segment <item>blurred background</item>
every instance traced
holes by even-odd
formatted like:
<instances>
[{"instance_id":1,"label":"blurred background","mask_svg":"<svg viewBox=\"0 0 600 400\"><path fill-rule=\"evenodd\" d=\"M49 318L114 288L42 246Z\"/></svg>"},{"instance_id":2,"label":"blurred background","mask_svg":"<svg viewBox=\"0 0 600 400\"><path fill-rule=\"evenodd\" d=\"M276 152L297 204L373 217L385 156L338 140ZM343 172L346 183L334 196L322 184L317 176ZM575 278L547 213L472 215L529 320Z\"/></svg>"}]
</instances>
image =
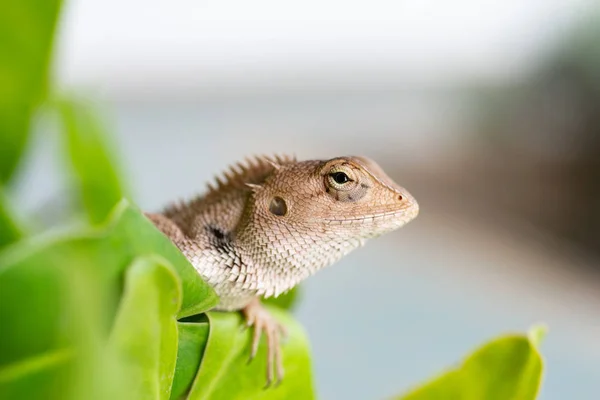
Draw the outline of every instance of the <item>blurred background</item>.
<instances>
[{"instance_id":1,"label":"blurred background","mask_svg":"<svg viewBox=\"0 0 600 400\"><path fill-rule=\"evenodd\" d=\"M372 399L392 395L455 363L476 345L500 333L525 330L534 323L545 322L551 328L543 347L547 368L541 399L596 399L600 377L600 95L600 4L591 0L472 1L436 2L429 0L351 2L306 0L293 5L278 1L219 1L69 0L66 4L59 30L54 73L61 87L81 92L98 103L107 117L138 205L153 211L176 199L190 197L204 190L205 184L229 164L253 153L292 153L302 160L358 153L373 158L421 203L421 215L404 229L374 241L305 282L295 315L304 324L311 340L318 394L327 399ZM57 217L65 188L52 137L41 124L38 144L30 153L14 195L21 205L51 222Z\"/></svg>"}]
</instances>

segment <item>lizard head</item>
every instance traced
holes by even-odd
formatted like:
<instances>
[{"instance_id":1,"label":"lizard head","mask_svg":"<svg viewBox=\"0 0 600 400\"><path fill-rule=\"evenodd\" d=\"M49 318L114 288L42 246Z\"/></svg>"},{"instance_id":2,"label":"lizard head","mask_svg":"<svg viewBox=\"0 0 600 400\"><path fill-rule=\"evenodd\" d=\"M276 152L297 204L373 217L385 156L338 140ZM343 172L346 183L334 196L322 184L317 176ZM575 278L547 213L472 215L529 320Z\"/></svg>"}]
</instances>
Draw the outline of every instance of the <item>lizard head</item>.
<instances>
[{"instance_id":1,"label":"lizard head","mask_svg":"<svg viewBox=\"0 0 600 400\"><path fill-rule=\"evenodd\" d=\"M276 167L260 187L254 188L254 209L264 224L278 226L275 231L292 232L297 229L303 232L313 232L317 235L335 236L341 239L365 239L378 236L399 228L416 217L419 210L418 203L407 190L393 182L381 168L373 161L363 157L350 156L336 158L325 161L304 161L285 164Z\"/></svg>"}]
</instances>

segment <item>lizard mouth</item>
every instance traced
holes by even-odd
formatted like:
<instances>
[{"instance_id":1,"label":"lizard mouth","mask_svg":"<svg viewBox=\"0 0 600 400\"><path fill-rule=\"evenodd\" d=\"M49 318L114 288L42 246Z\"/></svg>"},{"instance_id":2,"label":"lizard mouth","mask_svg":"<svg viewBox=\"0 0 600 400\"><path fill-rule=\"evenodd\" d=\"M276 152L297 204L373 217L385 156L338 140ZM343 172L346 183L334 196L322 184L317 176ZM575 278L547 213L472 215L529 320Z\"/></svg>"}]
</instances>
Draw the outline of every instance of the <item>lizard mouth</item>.
<instances>
[{"instance_id":1,"label":"lizard mouth","mask_svg":"<svg viewBox=\"0 0 600 400\"><path fill-rule=\"evenodd\" d=\"M418 207L413 208L391 211L377 213L355 217L348 217L330 218L325 220L331 223L338 223L340 224L357 222L374 221L393 220L397 220L403 224L408 222L416 217L418 213Z\"/></svg>"}]
</instances>

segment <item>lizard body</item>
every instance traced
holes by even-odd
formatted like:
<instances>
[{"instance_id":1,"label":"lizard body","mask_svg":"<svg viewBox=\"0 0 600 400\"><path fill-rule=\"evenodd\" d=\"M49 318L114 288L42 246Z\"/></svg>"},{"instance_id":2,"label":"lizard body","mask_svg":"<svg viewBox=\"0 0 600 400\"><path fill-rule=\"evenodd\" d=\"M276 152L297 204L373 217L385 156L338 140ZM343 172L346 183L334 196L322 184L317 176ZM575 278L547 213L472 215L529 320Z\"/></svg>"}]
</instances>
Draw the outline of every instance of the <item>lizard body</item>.
<instances>
[{"instance_id":1,"label":"lizard body","mask_svg":"<svg viewBox=\"0 0 600 400\"><path fill-rule=\"evenodd\" d=\"M269 342L269 382L273 376L272 365L277 364L278 379L283 373L280 365L279 342L279 328L260 305L258 297L277 296L291 289L301 281L322 268L332 264L370 239L399 228L417 216L419 208L415 199L403 188L394 183L376 163L364 157L340 157L324 161L318 160L296 161L293 157L278 157L271 159L262 156L237 165L217 180L217 186L211 186L205 195L169 207L160 213L147 215L179 248L203 278L214 288L220 299L218 310L242 310L250 324L256 324L252 353L254 357L261 329L265 331Z\"/></svg>"}]
</instances>

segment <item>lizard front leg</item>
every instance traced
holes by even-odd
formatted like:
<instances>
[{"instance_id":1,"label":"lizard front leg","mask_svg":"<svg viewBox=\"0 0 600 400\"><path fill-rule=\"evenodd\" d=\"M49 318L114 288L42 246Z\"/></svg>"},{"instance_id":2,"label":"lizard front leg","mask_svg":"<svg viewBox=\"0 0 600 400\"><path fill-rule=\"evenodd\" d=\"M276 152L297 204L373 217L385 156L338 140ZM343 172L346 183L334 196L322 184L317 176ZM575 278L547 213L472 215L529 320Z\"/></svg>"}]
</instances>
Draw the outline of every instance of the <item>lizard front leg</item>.
<instances>
[{"instance_id":1,"label":"lizard front leg","mask_svg":"<svg viewBox=\"0 0 600 400\"><path fill-rule=\"evenodd\" d=\"M276 321L260 302L259 298L254 298L241 310L246 320L246 327L254 326L254 331L249 362L256 356L262 332L264 332L267 339L267 380L266 387L270 386L275 378L275 372L277 375L276 385L281 382L284 374L281 351L281 337L287 335L285 327ZM177 224L169 218L161 214L149 213L145 213L146 217L150 219L155 225L160 230L172 240L174 244L178 245L185 241L185 235Z\"/></svg>"},{"instance_id":2,"label":"lizard front leg","mask_svg":"<svg viewBox=\"0 0 600 400\"><path fill-rule=\"evenodd\" d=\"M255 298L241 310L246 320L246 327L254 326L254 330L251 349L250 362L256 355L261 336L264 331L267 342L267 379L266 388L273 382L275 373L277 377L276 385L280 383L283 378L284 373L281 349L281 337L287 335L286 328L276 320L272 316L261 303L258 298Z\"/></svg>"}]
</instances>

